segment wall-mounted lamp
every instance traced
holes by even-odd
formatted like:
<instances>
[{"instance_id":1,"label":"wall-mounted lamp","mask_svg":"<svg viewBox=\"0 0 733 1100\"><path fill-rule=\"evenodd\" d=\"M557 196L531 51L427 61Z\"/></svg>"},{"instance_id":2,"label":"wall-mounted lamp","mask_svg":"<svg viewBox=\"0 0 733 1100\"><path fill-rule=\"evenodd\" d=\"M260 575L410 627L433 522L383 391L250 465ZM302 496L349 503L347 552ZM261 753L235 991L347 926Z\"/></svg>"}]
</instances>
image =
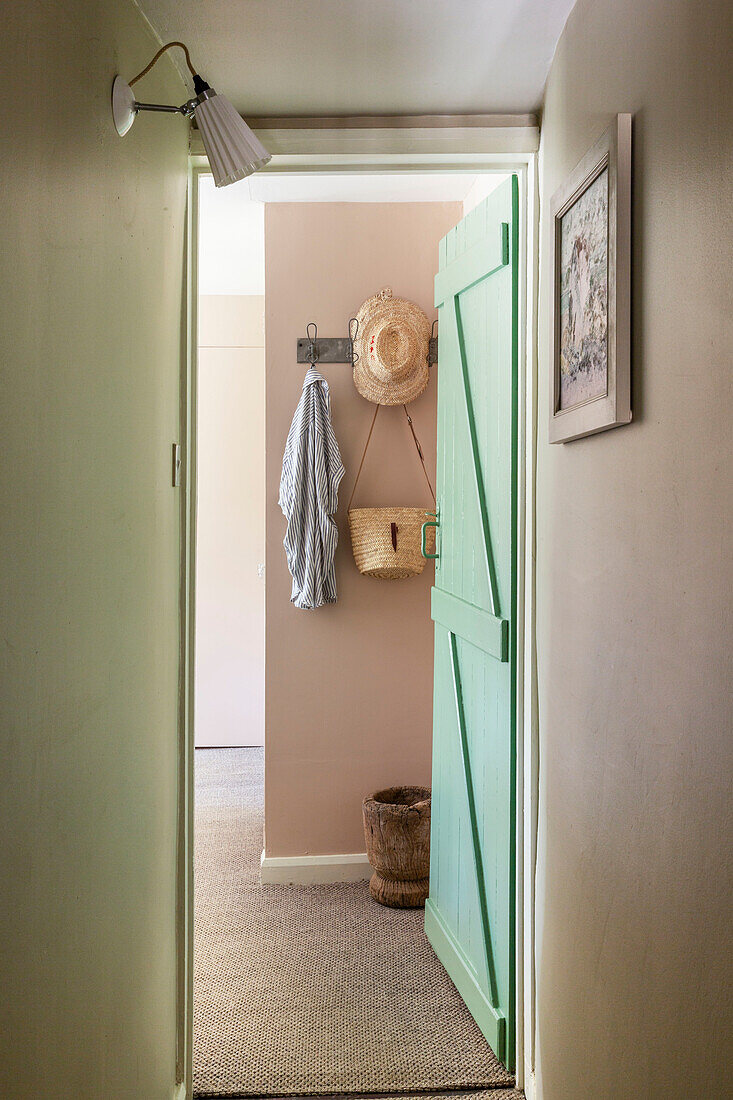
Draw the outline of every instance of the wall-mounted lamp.
<instances>
[{"instance_id":1,"label":"wall-mounted lamp","mask_svg":"<svg viewBox=\"0 0 733 1100\"><path fill-rule=\"evenodd\" d=\"M112 108L115 127L120 136L124 136L131 127L138 113L142 111L177 113L189 118L195 118L200 131L216 187L223 187L252 174L269 162L271 156L228 100L214 91L196 72L192 65L187 47L181 42L169 42L160 49L148 65L127 84L117 75L112 85ZM161 55L172 46L179 46L184 50L188 67L193 77L195 96L180 107L138 102L131 87L150 71Z\"/></svg>"}]
</instances>

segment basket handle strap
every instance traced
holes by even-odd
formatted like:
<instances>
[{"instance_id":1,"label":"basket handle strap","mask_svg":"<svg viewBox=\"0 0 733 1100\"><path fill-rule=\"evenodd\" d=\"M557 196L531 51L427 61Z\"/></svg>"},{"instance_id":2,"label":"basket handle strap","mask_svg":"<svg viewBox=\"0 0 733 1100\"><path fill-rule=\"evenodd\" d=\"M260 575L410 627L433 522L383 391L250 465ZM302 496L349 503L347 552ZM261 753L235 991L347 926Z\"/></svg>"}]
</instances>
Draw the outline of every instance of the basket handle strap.
<instances>
[{"instance_id":1,"label":"basket handle strap","mask_svg":"<svg viewBox=\"0 0 733 1100\"><path fill-rule=\"evenodd\" d=\"M364 462L366 454L371 438L378 413L381 406L377 403L373 418L362 455L357 474L352 490L347 507L347 513L350 509L358 483Z\"/></svg>"},{"instance_id":2,"label":"basket handle strap","mask_svg":"<svg viewBox=\"0 0 733 1100\"><path fill-rule=\"evenodd\" d=\"M434 504L436 504L436 496L428 474L421 445L419 441L414 428L412 419L405 404L402 404L405 414L416 448L423 470L427 484ZM372 435L378 413L381 406L377 404L375 410L352 490L347 507L347 512L350 510L359 480L368 448Z\"/></svg>"},{"instance_id":3,"label":"basket handle strap","mask_svg":"<svg viewBox=\"0 0 733 1100\"><path fill-rule=\"evenodd\" d=\"M421 463L427 484L434 504L437 506L436 497L435 493L428 474L422 449L414 428L412 419L407 409L406 403L402 405L410 428Z\"/></svg>"}]
</instances>

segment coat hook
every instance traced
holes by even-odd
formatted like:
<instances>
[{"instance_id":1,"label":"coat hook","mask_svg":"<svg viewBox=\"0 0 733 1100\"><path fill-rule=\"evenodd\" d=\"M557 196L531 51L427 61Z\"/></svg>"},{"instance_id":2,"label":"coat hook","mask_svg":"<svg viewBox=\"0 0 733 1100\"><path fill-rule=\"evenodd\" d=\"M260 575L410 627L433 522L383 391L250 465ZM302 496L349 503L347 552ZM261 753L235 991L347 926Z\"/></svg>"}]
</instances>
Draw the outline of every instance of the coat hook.
<instances>
[{"instance_id":1,"label":"coat hook","mask_svg":"<svg viewBox=\"0 0 733 1100\"><path fill-rule=\"evenodd\" d=\"M432 349L436 346L435 342L437 337L437 331L438 319L436 318L432 323L427 359L428 367L437 360L431 355Z\"/></svg>"},{"instance_id":2,"label":"coat hook","mask_svg":"<svg viewBox=\"0 0 733 1100\"><path fill-rule=\"evenodd\" d=\"M311 366L314 367L318 358L318 354L316 346L317 336L317 325L313 322L307 323L306 334L309 341L308 356ZM315 332L311 338L310 329L312 326Z\"/></svg>"},{"instance_id":3,"label":"coat hook","mask_svg":"<svg viewBox=\"0 0 733 1100\"><path fill-rule=\"evenodd\" d=\"M352 369L356 364L360 357L354 350L354 344L359 328L359 321L357 317L353 317L349 320L348 329L350 342L351 358ZM355 326L352 335L352 325Z\"/></svg>"}]
</instances>

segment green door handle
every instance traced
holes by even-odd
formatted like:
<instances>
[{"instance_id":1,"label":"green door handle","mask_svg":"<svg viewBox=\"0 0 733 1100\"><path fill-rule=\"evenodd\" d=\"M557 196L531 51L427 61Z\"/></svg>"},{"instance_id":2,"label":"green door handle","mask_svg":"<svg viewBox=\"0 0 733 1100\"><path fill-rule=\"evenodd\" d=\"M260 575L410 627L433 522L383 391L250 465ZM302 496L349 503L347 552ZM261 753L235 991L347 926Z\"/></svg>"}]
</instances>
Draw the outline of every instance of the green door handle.
<instances>
[{"instance_id":1,"label":"green door handle","mask_svg":"<svg viewBox=\"0 0 733 1100\"><path fill-rule=\"evenodd\" d=\"M428 560L438 559L437 546L436 547L436 553L427 553L426 537L427 528L433 527L437 530L439 526L439 521L436 513L436 520L429 520L422 524L421 539L421 552L423 557Z\"/></svg>"}]
</instances>

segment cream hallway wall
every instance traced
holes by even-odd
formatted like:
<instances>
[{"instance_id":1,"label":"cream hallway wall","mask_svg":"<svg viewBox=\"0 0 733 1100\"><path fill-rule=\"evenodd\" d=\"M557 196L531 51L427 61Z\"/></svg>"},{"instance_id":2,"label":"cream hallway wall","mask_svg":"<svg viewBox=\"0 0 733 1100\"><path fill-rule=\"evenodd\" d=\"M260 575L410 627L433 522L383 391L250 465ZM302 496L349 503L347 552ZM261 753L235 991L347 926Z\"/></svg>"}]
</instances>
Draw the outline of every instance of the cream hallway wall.
<instances>
[{"instance_id":1,"label":"cream hallway wall","mask_svg":"<svg viewBox=\"0 0 733 1100\"><path fill-rule=\"evenodd\" d=\"M307 367L296 363L295 344L313 319L321 336L346 335L348 320L367 297L390 284L395 294L416 300L431 318L439 239L461 218L461 203L273 203L266 206L266 327L267 413L266 524L267 585L266 606L266 852L269 857L364 852L361 799L377 788L398 783L429 783L431 770L433 635L429 604L433 570L429 563L420 577L394 583L362 577L354 565L345 509L374 410L356 391L349 365L323 366L331 389L334 425L347 472L341 487L338 516L339 540L336 562L339 603L313 611L297 610L290 602L291 581L282 544L286 523L277 503L283 448ZM354 504L431 504L402 408L381 410ZM436 379L433 371L428 389L412 406L415 425L434 477L435 451Z\"/></svg>"},{"instance_id":2,"label":"cream hallway wall","mask_svg":"<svg viewBox=\"0 0 733 1100\"><path fill-rule=\"evenodd\" d=\"M179 492L171 487L171 443L179 438L187 125L182 118L143 116L122 141L114 131L110 111L110 82L117 71L130 77L148 61L157 47L131 0L38 0L32 4L3 4L0 44L5 149L0 164L0 239L5 274L0 302L2 578L0 862L0 991L0 1095L7 1100L172 1100L176 1075L176 863L179 654ZM179 103L186 93L170 61L163 60L141 86L149 99Z\"/></svg>"},{"instance_id":3,"label":"cream hallway wall","mask_svg":"<svg viewBox=\"0 0 733 1100\"><path fill-rule=\"evenodd\" d=\"M730 76L733 12L729 0L579 0L562 36L548 81L543 119L537 562L540 755L541 765L537 966L540 1096L545 1100L617 1100L622 1097L671 1100L726 1093L730 1079L731 989L731 731L733 727L733 578L731 504L733 497L731 326L731 199L733 116ZM547 443L550 331L548 203L550 196L619 110L634 112L632 426L553 448Z\"/></svg>"},{"instance_id":4,"label":"cream hallway wall","mask_svg":"<svg viewBox=\"0 0 733 1100\"><path fill-rule=\"evenodd\" d=\"M264 717L265 405L264 295L206 294L199 298L198 428L197 447L198 484L197 495L195 747L259 745L264 744ZM247 263L247 256L239 256L239 263Z\"/></svg>"}]
</instances>

